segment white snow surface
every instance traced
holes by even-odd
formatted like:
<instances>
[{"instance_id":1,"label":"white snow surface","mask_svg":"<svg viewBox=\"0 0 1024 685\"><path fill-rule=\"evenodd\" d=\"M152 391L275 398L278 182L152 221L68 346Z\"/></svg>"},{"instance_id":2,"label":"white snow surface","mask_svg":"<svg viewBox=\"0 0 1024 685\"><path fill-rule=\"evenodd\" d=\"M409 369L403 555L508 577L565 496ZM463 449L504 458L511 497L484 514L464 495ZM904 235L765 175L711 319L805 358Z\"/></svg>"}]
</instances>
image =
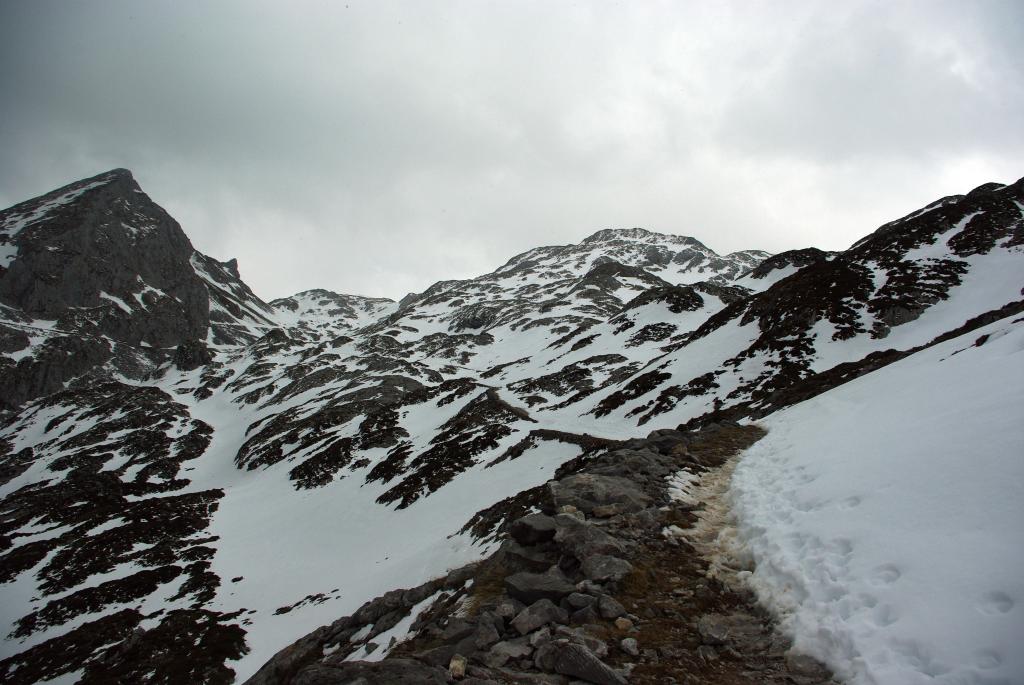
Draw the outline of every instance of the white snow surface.
<instances>
[{"instance_id":1,"label":"white snow surface","mask_svg":"<svg viewBox=\"0 0 1024 685\"><path fill-rule=\"evenodd\" d=\"M1024 325L1019 317L1014 324L1007 319L922 352L769 417L762 424L770 433L741 457L732 482L732 496L741 539L757 567L749 579L762 601L781 614L783 628L793 633L797 650L820 658L851 685L1024 684L1024 548L1021 544L1024 502ZM990 336L980 348L973 342L986 333Z\"/></svg>"}]
</instances>

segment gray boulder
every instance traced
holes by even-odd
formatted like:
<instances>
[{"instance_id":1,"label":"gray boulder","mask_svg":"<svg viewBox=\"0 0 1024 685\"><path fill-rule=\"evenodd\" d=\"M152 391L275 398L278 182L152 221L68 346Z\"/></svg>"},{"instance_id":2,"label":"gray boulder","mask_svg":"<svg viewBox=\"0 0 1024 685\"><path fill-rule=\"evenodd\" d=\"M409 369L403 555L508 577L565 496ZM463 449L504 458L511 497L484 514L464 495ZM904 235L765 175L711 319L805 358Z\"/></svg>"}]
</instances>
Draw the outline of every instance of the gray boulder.
<instances>
[{"instance_id":1,"label":"gray boulder","mask_svg":"<svg viewBox=\"0 0 1024 685\"><path fill-rule=\"evenodd\" d=\"M541 572L551 567L557 559L540 547L532 546L525 546L513 540L507 540L502 543L501 551L512 568L520 568L534 572Z\"/></svg>"},{"instance_id":2,"label":"gray boulder","mask_svg":"<svg viewBox=\"0 0 1024 685\"><path fill-rule=\"evenodd\" d=\"M633 567L629 562L609 555L594 555L583 560L581 567L582 574L588 579L600 582L616 582L621 580L632 571Z\"/></svg>"},{"instance_id":3,"label":"gray boulder","mask_svg":"<svg viewBox=\"0 0 1024 685\"><path fill-rule=\"evenodd\" d=\"M514 540L524 546L529 546L548 541L554 538L557 528L554 519L544 514L534 513L520 518L513 522L508 530Z\"/></svg>"},{"instance_id":4,"label":"gray boulder","mask_svg":"<svg viewBox=\"0 0 1024 685\"><path fill-rule=\"evenodd\" d=\"M483 660L486 665L492 668L499 668L505 665L509 660L522 658L530 656L533 650L525 637L499 642L492 646L488 653L484 655Z\"/></svg>"},{"instance_id":5,"label":"gray boulder","mask_svg":"<svg viewBox=\"0 0 1024 685\"><path fill-rule=\"evenodd\" d=\"M594 605L590 605L574 612L570 617L571 624L576 625L582 625L595 623L599 620L600 616Z\"/></svg>"},{"instance_id":6,"label":"gray boulder","mask_svg":"<svg viewBox=\"0 0 1024 685\"><path fill-rule=\"evenodd\" d=\"M535 657L535 665L541 670L557 673L598 685L624 685L627 681L618 673L603 662L585 646L564 640L558 640L546 644L537 650Z\"/></svg>"},{"instance_id":7,"label":"gray boulder","mask_svg":"<svg viewBox=\"0 0 1024 685\"><path fill-rule=\"evenodd\" d=\"M617 504L623 512L636 512L648 507L652 500L631 480L623 477L598 475L591 473L579 473L548 484L556 507L571 505L590 515L597 506Z\"/></svg>"},{"instance_id":8,"label":"gray boulder","mask_svg":"<svg viewBox=\"0 0 1024 685\"><path fill-rule=\"evenodd\" d=\"M596 554L622 554L625 550L624 544L597 526L579 520L571 516L561 514L555 517L558 528L555 537L555 542L563 552L570 554L580 560Z\"/></svg>"},{"instance_id":9,"label":"gray boulder","mask_svg":"<svg viewBox=\"0 0 1024 685\"><path fill-rule=\"evenodd\" d=\"M563 601L569 609L575 611L591 605L596 601L593 596L577 592L574 592L566 597Z\"/></svg>"},{"instance_id":10,"label":"gray boulder","mask_svg":"<svg viewBox=\"0 0 1024 685\"><path fill-rule=\"evenodd\" d=\"M763 627L757 619L749 614L737 613L725 615L712 613L703 615L698 621L697 627L703 643L709 646L718 646L728 644L742 644L760 640L763 636Z\"/></svg>"},{"instance_id":11,"label":"gray boulder","mask_svg":"<svg viewBox=\"0 0 1024 685\"><path fill-rule=\"evenodd\" d=\"M601 595L597 601L598 611L603 618L613 620L621 616L626 615L626 611L622 604L617 601L609 595Z\"/></svg>"},{"instance_id":12,"label":"gray boulder","mask_svg":"<svg viewBox=\"0 0 1024 685\"><path fill-rule=\"evenodd\" d=\"M575 586L555 567L544 573L538 573L520 572L507 577L505 583L507 593L512 597L529 605L542 599L546 599L556 602L575 591Z\"/></svg>"},{"instance_id":13,"label":"gray boulder","mask_svg":"<svg viewBox=\"0 0 1024 685\"><path fill-rule=\"evenodd\" d=\"M510 621L527 606L520 601L510 598L500 601L494 611L495 615L506 621Z\"/></svg>"},{"instance_id":14,"label":"gray boulder","mask_svg":"<svg viewBox=\"0 0 1024 685\"><path fill-rule=\"evenodd\" d=\"M548 599L541 599L529 606L512 620L512 624L521 635L525 635L549 623L568 623L568 613Z\"/></svg>"}]
</instances>

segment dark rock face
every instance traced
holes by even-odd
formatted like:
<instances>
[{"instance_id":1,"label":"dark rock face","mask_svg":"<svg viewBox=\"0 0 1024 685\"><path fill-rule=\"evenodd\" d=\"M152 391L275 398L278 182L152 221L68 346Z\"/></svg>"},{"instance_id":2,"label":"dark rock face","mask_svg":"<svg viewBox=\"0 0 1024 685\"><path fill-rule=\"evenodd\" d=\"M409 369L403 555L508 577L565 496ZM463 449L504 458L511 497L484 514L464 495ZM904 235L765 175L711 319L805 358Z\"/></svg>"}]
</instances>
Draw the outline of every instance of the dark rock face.
<instances>
[{"instance_id":1,"label":"dark rock face","mask_svg":"<svg viewBox=\"0 0 1024 685\"><path fill-rule=\"evenodd\" d=\"M156 347L172 347L190 339L205 338L209 320L209 296L202 280L194 273L190 261L195 250L177 222L143 193L127 170L116 170L65 187L3 211L0 216L7 242L17 247L17 255L0 274L0 301L38 319L66 321L70 318L96 332L130 344L146 343Z\"/></svg>"},{"instance_id":2,"label":"dark rock face","mask_svg":"<svg viewBox=\"0 0 1024 685\"><path fill-rule=\"evenodd\" d=\"M639 295L624 306L623 310L635 309L656 302L664 302L671 313L680 313L686 311L694 311L701 308L704 303L703 299L692 286L684 286L666 285L664 286L655 286Z\"/></svg>"},{"instance_id":3,"label":"dark rock face","mask_svg":"<svg viewBox=\"0 0 1024 685\"><path fill-rule=\"evenodd\" d=\"M499 309L480 303L465 306L455 313L449 328L454 332L466 330L481 330L485 329L495 322L499 314Z\"/></svg>"},{"instance_id":4,"label":"dark rock face","mask_svg":"<svg viewBox=\"0 0 1024 685\"><path fill-rule=\"evenodd\" d=\"M190 371L205 365L213 361L213 354L203 341L194 340L188 341L179 345L175 352L173 362L176 367L184 371Z\"/></svg>"},{"instance_id":5,"label":"dark rock face","mask_svg":"<svg viewBox=\"0 0 1024 685\"><path fill-rule=\"evenodd\" d=\"M393 659L375 663L359 662L350 663L336 662L325 662L303 670L292 682L296 685L340 685L344 683L407 683L419 685L445 685L449 682L446 670L409 659Z\"/></svg>"},{"instance_id":6,"label":"dark rock face","mask_svg":"<svg viewBox=\"0 0 1024 685\"><path fill-rule=\"evenodd\" d=\"M751 271L750 276L756 279L763 279L774 271L787 267L802 267L829 259L831 254L815 248L807 248L780 253L769 257Z\"/></svg>"},{"instance_id":7,"label":"dark rock face","mask_svg":"<svg viewBox=\"0 0 1024 685\"><path fill-rule=\"evenodd\" d=\"M46 340L14 366L7 366L0 385L2 405L12 407L63 388L65 383L93 372L104 375L114 370L132 378L144 378L169 356L170 349L207 340L209 332L217 343L236 343L252 339L251 327L269 324L269 310L239 278L237 261L222 263L196 252L178 223L144 193L127 170L118 169L64 187L0 212L0 306L0 334L7 336L42 335ZM211 361L206 354L181 362L199 365Z\"/></svg>"},{"instance_id":8,"label":"dark rock face","mask_svg":"<svg viewBox=\"0 0 1024 685\"><path fill-rule=\"evenodd\" d=\"M100 338L63 336L50 338L34 350L35 354L24 358L15 363L10 363L5 359L0 362L0 407L14 409L27 400L61 390L67 381L82 375L110 360L113 355L110 343Z\"/></svg>"}]
</instances>

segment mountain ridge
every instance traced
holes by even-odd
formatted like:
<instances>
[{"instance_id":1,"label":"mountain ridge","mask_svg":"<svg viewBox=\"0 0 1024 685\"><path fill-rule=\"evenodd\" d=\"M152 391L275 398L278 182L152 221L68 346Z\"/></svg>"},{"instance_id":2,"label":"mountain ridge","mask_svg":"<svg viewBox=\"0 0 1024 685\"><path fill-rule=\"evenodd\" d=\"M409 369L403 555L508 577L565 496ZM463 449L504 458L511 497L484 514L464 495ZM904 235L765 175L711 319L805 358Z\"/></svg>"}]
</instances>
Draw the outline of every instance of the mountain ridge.
<instances>
[{"instance_id":1,"label":"mountain ridge","mask_svg":"<svg viewBox=\"0 0 1024 685\"><path fill-rule=\"evenodd\" d=\"M0 212L5 245L19 248L0 272L0 392L0 580L8 597L2 617L12 628L2 647L0 673L18 683L76 673L84 682L104 682L117 673L169 672L157 652L197 664L185 677L216 683L250 675L284 645L395 587L411 588L494 551L523 494L545 485L563 465L601 458L652 425L671 431L760 416L917 353L935 341L1017 316L1024 240L1024 183L983 185L884 225L845 251L798 250L774 255L749 250L720 257L695 239L632 229L598 231L579 244L535 248L476 278L439 282L398 302L315 289L264 303L240 279L236 261L220 262L195 251L180 228L121 171L87 179ZM46 258L56 238L74 231L124 252L159 237L141 230L152 225L180 239L156 250L153 261L171 266L194 295L177 310L148 265L85 259L75 298L39 309L40 294L20 295L26 273L55 273L52 289L71 288ZM189 645L170 639L176 631L193 637Z\"/></svg>"}]
</instances>

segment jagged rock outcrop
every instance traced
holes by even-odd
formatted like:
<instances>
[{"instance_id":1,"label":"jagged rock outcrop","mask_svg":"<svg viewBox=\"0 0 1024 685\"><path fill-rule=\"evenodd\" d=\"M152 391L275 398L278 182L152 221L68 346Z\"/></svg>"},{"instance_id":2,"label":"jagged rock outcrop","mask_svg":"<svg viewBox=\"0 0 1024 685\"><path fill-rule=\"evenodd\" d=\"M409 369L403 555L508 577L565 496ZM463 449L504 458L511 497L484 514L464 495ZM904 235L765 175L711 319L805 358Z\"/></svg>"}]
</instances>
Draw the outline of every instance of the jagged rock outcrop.
<instances>
[{"instance_id":1,"label":"jagged rock outcrop","mask_svg":"<svg viewBox=\"0 0 1024 685\"><path fill-rule=\"evenodd\" d=\"M14 250L0 274L0 302L37 319L56 321L61 328L88 328L91 332L131 344L145 343L155 347L173 347L189 339L204 338L209 324L209 298L202 279L192 270L190 261L195 250L177 222L144 194L127 170L119 169L65 187L3 211L0 218L7 250Z\"/></svg>"},{"instance_id":2,"label":"jagged rock outcrop","mask_svg":"<svg viewBox=\"0 0 1024 685\"><path fill-rule=\"evenodd\" d=\"M250 338L247 326L268 324L268 309L239 278L237 261L221 263L197 252L178 223L143 192L127 169L115 169L0 211L0 328L10 335L31 334L45 339L39 354L33 353L6 367L2 404L11 407L62 388L66 382L108 365L129 376L141 377L155 369L168 350L212 338L218 342L236 342ZM138 351L132 355L118 354L114 347L119 344ZM68 361L59 361L64 351Z\"/></svg>"}]
</instances>

